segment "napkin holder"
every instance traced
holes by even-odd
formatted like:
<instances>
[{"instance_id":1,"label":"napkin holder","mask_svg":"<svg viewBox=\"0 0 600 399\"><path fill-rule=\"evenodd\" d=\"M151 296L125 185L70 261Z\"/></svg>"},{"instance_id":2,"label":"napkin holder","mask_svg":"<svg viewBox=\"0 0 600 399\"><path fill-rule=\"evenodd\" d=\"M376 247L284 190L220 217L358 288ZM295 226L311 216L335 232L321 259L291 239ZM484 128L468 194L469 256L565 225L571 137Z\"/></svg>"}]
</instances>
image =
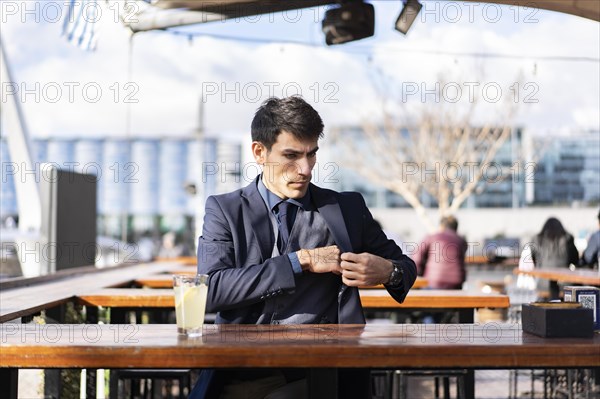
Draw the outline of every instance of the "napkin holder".
<instances>
[{"instance_id":1,"label":"napkin holder","mask_svg":"<svg viewBox=\"0 0 600 399\"><path fill-rule=\"evenodd\" d=\"M594 328L593 313L592 309L584 308L579 303L538 303L524 304L522 307L522 328L524 332L547 338L557 337L572 338L589 338L593 336L594 332Z\"/></svg>"}]
</instances>

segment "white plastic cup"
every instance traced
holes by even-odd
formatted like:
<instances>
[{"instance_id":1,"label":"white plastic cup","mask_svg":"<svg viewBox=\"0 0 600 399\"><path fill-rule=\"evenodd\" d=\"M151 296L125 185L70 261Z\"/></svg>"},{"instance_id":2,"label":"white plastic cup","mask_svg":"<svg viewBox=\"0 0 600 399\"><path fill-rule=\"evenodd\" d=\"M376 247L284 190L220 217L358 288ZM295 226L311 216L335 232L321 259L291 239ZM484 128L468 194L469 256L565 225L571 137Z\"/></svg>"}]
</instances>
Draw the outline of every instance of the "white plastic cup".
<instances>
[{"instance_id":1,"label":"white plastic cup","mask_svg":"<svg viewBox=\"0 0 600 399\"><path fill-rule=\"evenodd\" d=\"M200 274L195 276L177 275L173 275L173 285L175 300L176 321L178 333L191 337L200 336L202 335L208 290L208 280L209 276L205 274Z\"/></svg>"}]
</instances>

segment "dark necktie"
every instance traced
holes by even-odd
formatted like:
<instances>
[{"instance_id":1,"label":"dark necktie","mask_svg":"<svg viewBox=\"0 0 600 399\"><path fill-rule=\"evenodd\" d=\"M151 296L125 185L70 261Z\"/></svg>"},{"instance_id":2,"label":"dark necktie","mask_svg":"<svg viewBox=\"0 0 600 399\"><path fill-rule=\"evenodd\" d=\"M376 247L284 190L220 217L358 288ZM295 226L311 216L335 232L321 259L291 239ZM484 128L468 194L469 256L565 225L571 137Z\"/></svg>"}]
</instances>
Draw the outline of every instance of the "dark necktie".
<instances>
[{"instance_id":1,"label":"dark necktie","mask_svg":"<svg viewBox=\"0 0 600 399\"><path fill-rule=\"evenodd\" d=\"M278 247L279 251L283 254L283 252L287 244L289 237L289 235L293 225L295 214L297 210L297 206L291 203L286 201L281 201L277 206L277 217L280 235L279 233Z\"/></svg>"}]
</instances>

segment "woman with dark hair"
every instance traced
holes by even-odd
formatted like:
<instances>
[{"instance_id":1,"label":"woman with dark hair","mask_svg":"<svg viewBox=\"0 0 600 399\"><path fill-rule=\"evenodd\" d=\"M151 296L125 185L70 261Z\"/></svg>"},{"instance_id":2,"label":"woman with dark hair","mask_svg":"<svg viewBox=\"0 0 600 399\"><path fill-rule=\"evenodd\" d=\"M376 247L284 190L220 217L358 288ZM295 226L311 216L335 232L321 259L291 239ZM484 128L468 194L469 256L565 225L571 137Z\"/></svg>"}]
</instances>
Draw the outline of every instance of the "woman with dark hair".
<instances>
[{"instance_id":1,"label":"woman with dark hair","mask_svg":"<svg viewBox=\"0 0 600 399\"><path fill-rule=\"evenodd\" d=\"M574 244L573 236L566 231L561 223L558 219L551 217L545 223L540 233L533 237L532 241L525 246L519 262L519 269L523 271L529 271L535 268L542 269L568 267L572 264L577 265L578 259L578 251ZM549 294L552 300L558 298L558 288L548 280L544 279L539 280L526 274L519 274L516 284L517 288L529 290L537 290L539 295Z\"/></svg>"},{"instance_id":2,"label":"woman with dark hair","mask_svg":"<svg viewBox=\"0 0 600 399\"><path fill-rule=\"evenodd\" d=\"M558 219L551 217L545 223L540 233L533 238L533 244L531 248L532 254L532 259L536 268L568 267L572 264L577 265L579 257L577 249L574 244L574 237L566 231L561 223Z\"/></svg>"}]
</instances>

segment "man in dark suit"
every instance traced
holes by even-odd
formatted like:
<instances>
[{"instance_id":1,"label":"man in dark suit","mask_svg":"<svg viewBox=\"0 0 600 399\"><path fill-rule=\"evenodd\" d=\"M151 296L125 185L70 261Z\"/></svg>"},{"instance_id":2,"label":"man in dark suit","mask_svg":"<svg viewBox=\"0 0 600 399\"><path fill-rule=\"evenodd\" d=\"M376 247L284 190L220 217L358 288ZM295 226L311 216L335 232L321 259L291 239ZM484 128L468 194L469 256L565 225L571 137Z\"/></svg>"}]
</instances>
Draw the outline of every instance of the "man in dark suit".
<instances>
[{"instance_id":1,"label":"man in dark suit","mask_svg":"<svg viewBox=\"0 0 600 399\"><path fill-rule=\"evenodd\" d=\"M212 196L207 199L203 231L198 250L198 272L210 275L207 312L217 312L217 323L299 324L304 323L365 323L357 287L384 283L388 291L397 301L402 302L416 278L416 266L393 241L389 240L374 221L361 195L357 193L340 193L318 187L310 183L318 149L318 140L323 136L323 123L318 113L299 96L281 99L271 98L258 109L252 122L252 152L257 163L262 166L263 172L247 187L224 195ZM244 397L275 398L307 397L305 376L297 370L241 370L221 373L220 398ZM359 397L355 386L361 380L356 373L345 380L342 372L340 397ZM351 389L345 396L343 389Z\"/></svg>"}]
</instances>

